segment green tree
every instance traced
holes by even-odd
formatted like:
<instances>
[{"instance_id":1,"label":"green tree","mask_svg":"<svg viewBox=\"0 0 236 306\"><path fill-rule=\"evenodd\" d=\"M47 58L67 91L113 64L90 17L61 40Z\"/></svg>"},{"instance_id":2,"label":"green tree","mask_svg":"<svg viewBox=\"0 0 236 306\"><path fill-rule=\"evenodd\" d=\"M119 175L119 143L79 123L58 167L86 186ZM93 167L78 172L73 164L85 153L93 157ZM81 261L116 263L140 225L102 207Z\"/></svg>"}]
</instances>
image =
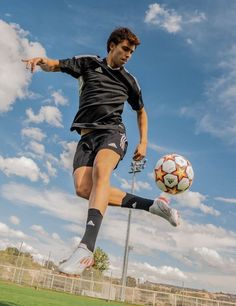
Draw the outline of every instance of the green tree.
<instances>
[{"instance_id":1,"label":"green tree","mask_svg":"<svg viewBox=\"0 0 236 306\"><path fill-rule=\"evenodd\" d=\"M104 272L104 271L108 270L109 266L109 258L107 254L99 247L97 247L94 253L94 260L95 262L93 266L94 269L100 271L100 272Z\"/></svg>"},{"instance_id":2,"label":"green tree","mask_svg":"<svg viewBox=\"0 0 236 306\"><path fill-rule=\"evenodd\" d=\"M49 260L50 261L46 260L44 264L44 267L50 270L56 270L57 268L57 266L53 261Z\"/></svg>"},{"instance_id":3,"label":"green tree","mask_svg":"<svg viewBox=\"0 0 236 306\"><path fill-rule=\"evenodd\" d=\"M11 255L18 256L19 252L19 250L15 247L7 247L4 251L5 253Z\"/></svg>"},{"instance_id":4,"label":"green tree","mask_svg":"<svg viewBox=\"0 0 236 306\"><path fill-rule=\"evenodd\" d=\"M127 276L127 278L126 282L128 287L136 287L137 283L136 284L136 279L130 276Z\"/></svg>"}]
</instances>

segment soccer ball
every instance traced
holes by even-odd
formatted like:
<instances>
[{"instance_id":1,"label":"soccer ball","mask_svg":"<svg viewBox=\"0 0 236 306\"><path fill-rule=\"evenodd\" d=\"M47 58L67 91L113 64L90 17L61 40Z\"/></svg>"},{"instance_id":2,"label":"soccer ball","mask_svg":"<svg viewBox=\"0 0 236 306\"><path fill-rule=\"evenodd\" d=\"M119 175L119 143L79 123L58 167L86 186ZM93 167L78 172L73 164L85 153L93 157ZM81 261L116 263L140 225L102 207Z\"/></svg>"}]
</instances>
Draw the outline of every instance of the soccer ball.
<instances>
[{"instance_id":1,"label":"soccer ball","mask_svg":"<svg viewBox=\"0 0 236 306\"><path fill-rule=\"evenodd\" d=\"M194 176L194 172L190 162L182 156L177 154L170 154L164 156L158 160L154 170L154 175L155 181L158 187L163 191L172 194L178 194L187 190L191 186Z\"/></svg>"}]
</instances>

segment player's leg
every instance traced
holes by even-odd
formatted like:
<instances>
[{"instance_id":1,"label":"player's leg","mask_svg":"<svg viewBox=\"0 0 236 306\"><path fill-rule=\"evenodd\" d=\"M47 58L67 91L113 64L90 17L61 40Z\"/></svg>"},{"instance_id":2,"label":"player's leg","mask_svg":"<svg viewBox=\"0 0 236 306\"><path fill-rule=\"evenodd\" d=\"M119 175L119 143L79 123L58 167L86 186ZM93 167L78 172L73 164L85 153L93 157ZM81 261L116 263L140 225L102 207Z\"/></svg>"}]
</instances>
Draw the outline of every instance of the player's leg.
<instances>
[{"instance_id":1,"label":"player's leg","mask_svg":"<svg viewBox=\"0 0 236 306\"><path fill-rule=\"evenodd\" d=\"M153 200L153 199L144 198L133 194L127 193L117 188L110 186L109 191L108 203L112 206L117 206L134 209L146 210L146 211L159 216L167 220L171 225L175 226L179 226L179 215L176 209L171 208L169 205L169 200L164 197L159 197ZM78 195L86 199L89 199L92 187L92 175L93 167L83 167L76 170L74 176L76 192ZM92 213L96 215L96 211L91 210ZM87 216L90 218L90 215Z\"/></svg>"},{"instance_id":2,"label":"player's leg","mask_svg":"<svg viewBox=\"0 0 236 306\"><path fill-rule=\"evenodd\" d=\"M170 201L166 198L163 196L158 197L153 200L153 199L144 198L136 195L135 194L125 193L125 196L122 198L121 203L109 203L109 205L125 207L126 208L145 210L146 211L159 216L167 220L171 225L175 226L175 227L179 225L179 214L177 210L173 208L170 207ZM114 193L113 198L119 199L118 198L119 191L114 190Z\"/></svg>"},{"instance_id":3,"label":"player's leg","mask_svg":"<svg viewBox=\"0 0 236 306\"><path fill-rule=\"evenodd\" d=\"M88 200L91 192L92 186L92 177L93 167L91 166L83 166L75 169L73 174L75 191L78 196Z\"/></svg>"},{"instance_id":4,"label":"player's leg","mask_svg":"<svg viewBox=\"0 0 236 306\"><path fill-rule=\"evenodd\" d=\"M88 249L93 252L97 236L102 220L104 214L108 205L110 190L110 177L113 170L116 166L120 158L120 156L115 152L109 149L103 149L98 152L94 161L93 169L92 174L92 187L89 199L89 207L86 228L86 230L81 242L87 245Z\"/></svg>"},{"instance_id":5,"label":"player's leg","mask_svg":"<svg viewBox=\"0 0 236 306\"><path fill-rule=\"evenodd\" d=\"M92 187L92 176L93 168L91 167L84 166L76 169L73 174L74 180L75 191L78 196L88 200L89 199ZM109 205L116 206L121 206L122 202L122 199L126 197L126 192L112 186L110 187L109 200Z\"/></svg>"},{"instance_id":6,"label":"player's leg","mask_svg":"<svg viewBox=\"0 0 236 306\"><path fill-rule=\"evenodd\" d=\"M68 260L58 267L62 273L80 275L86 267L93 265L93 253L97 236L102 222L103 216L107 207L109 198L110 188L110 178L112 171L116 166L120 158L119 154L109 149L103 149L98 152L94 161L93 168L89 167L81 167L76 171L77 175L81 175L81 180L86 179L89 183L91 188L89 200L89 206L87 219L85 232L80 244ZM78 191L77 193L87 197L89 192L86 191L84 187L80 189L84 192ZM82 185L79 179L76 181L80 187ZM92 185L91 182L91 176L92 178Z\"/></svg>"},{"instance_id":7,"label":"player's leg","mask_svg":"<svg viewBox=\"0 0 236 306\"><path fill-rule=\"evenodd\" d=\"M89 200L89 208L96 208L100 210L102 214L104 214L108 204L110 196L111 187L110 183L110 179L112 172L118 163L121 157L117 153L112 150L108 149L101 149L97 154L94 161L92 177L93 182Z\"/></svg>"}]
</instances>

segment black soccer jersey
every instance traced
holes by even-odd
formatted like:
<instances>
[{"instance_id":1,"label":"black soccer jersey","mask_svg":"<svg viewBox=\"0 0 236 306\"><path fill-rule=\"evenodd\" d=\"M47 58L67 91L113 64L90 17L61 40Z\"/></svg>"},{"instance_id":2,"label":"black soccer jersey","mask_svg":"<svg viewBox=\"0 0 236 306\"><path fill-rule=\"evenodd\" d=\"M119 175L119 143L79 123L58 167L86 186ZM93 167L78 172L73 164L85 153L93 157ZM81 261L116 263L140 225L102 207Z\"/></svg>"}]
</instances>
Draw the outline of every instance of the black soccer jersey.
<instances>
[{"instance_id":1,"label":"black soccer jersey","mask_svg":"<svg viewBox=\"0 0 236 306\"><path fill-rule=\"evenodd\" d=\"M143 102L140 88L136 80L125 68L121 67L117 69L113 69L107 65L106 59L102 59L97 56L80 56L69 59L61 60L59 62L61 71L69 74L79 80L79 95L80 93L79 109L72 123L71 130L76 130L80 133L81 128L104 129L124 129L121 116L123 111L124 103L126 100L130 104L133 110L140 110L143 106Z\"/></svg>"}]
</instances>

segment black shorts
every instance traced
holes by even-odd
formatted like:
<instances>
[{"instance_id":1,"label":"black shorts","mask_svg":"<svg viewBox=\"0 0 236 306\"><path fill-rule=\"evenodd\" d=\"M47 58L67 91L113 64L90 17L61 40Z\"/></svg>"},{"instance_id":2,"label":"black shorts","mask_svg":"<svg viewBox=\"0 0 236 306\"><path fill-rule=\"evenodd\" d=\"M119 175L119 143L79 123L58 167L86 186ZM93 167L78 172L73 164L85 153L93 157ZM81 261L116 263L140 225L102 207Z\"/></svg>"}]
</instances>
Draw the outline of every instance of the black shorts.
<instances>
[{"instance_id":1,"label":"black shorts","mask_svg":"<svg viewBox=\"0 0 236 306\"><path fill-rule=\"evenodd\" d=\"M125 155L127 149L128 143L125 133L121 133L120 131L116 130L105 130L99 129L101 130L95 130L84 135L83 135L78 143L73 162L73 171L80 167L85 166L93 166L94 161L97 154L101 149L109 149L114 151L120 155L120 160L122 160ZM116 166L117 167L118 163Z\"/></svg>"}]
</instances>

